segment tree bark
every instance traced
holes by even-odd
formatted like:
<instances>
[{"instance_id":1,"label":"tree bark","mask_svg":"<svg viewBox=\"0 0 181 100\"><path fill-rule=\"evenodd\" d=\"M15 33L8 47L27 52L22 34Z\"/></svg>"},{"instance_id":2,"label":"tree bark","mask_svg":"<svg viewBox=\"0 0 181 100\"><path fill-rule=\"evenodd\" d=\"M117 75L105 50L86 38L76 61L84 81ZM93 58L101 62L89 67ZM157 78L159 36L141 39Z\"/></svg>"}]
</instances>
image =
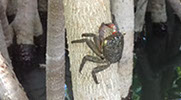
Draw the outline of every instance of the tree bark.
<instances>
[{"instance_id":1,"label":"tree bark","mask_svg":"<svg viewBox=\"0 0 181 100\"><path fill-rule=\"evenodd\" d=\"M8 16L11 16L14 15L12 16L16 15L17 11L18 4L18 0L3 0L9 3L7 4L6 8L6 11Z\"/></svg>"},{"instance_id":2,"label":"tree bark","mask_svg":"<svg viewBox=\"0 0 181 100\"><path fill-rule=\"evenodd\" d=\"M78 70L83 57L88 54L90 55L94 55L90 49L87 45L83 43L81 44L71 44L72 39L73 40L80 39L82 33L93 33L98 34L98 29L102 22L106 23L110 23L111 21L110 5L110 1L108 0L82 0L76 1L68 0L64 0L66 25L67 32L67 36L69 47L69 52L71 68L70 69L72 73L72 79L73 87L74 99L77 100L120 100L121 98L120 92L122 91L120 87L120 84L119 75L117 71L118 69L118 64L112 64L110 67L103 71L98 73L97 75L99 83L100 84L96 84L93 80L91 73L92 69L99 65L91 62L86 62L84 69L82 70L82 74L80 74Z\"/></svg>"},{"instance_id":3,"label":"tree bark","mask_svg":"<svg viewBox=\"0 0 181 100\"><path fill-rule=\"evenodd\" d=\"M165 23L167 21L166 8L165 0L151 0L150 3L151 1L151 6L150 10L151 10L152 21L156 23L160 23L161 22Z\"/></svg>"},{"instance_id":4,"label":"tree bark","mask_svg":"<svg viewBox=\"0 0 181 100\"><path fill-rule=\"evenodd\" d=\"M122 59L120 60L119 67L120 82L121 92L121 97L124 98L128 95L130 87L132 83L132 79L133 63L133 57L134 35L134 5L133 0L113 0L112 3L112 13L115 17L116 22L117 22L119 29L120 32L125 32L126 34L124 38L125 41L124 46Z\"/></svg>"},{"instance_id":5,"label":"tree bark","mask_svg":"<svg viewBox=\"0 0 181 100\"><path fill-rule=\"evenodd\" d=\"M148 0L138 0L137 4L136 5L136 11L135 16L135 20L134 20L135 22L134 25L135 23L134 27L135 25L134 31L137 32L141 32L143 29L143 27L145 23L145 15L147 7Z\"/></svg>"},{"instance_id":6,"label":"tree bark","mask_svg":"<svg viewBox=\"0 0 181 100\"><path fill-rule=\"evenodd\" d=\"M4 33L2 28L1 21L0 22L0 51L6 60L11 66L10 66L12 69L11 61L9 57L9 54L7 49L7 45L6 45Z\"/></svg>"},{"instance_id":7,"label":"tree bark","mask_svg":"<svg viewBox=\"0 0 181 100\"><path fill-rule=\"evenodd\" d=\"M25 93L22 88L22 87L19 83L14 73L7 62L6 61L1 54L0 52L0 85L1 83L0 88L0 99L3 100L28 100L28 99Z\"/></svg>"},{"instance_id":8,"label":"tree bark","mask_svg":"<svg viewBox=\"0 0 181 100\"><path fill-rule=\"evenodd\" d=\"M0 1L0 18L2 25L2 27L4 34L6 42L6 44L8 47L11 43L12 45L13 37L14 33L11 26L9 24L6 14L6 9L8 0L4 0Z\"/></svg>"},{"instance_id":9,"label":"tree bark","mask_svg":"<svg viewBox=\"0 0 181 100\"><path fill-rule=\"evenodd\" d=\"M27 0L18 0L17 3L18 1L17 8L17 13L15 18L12 24L16 35L17 40L17 44L34 44L34 36L38 36L42 34L42 27L38 13L37 6L37 0L31 0L33 1Z\"/></svg>"},{"instance_id":10,"label":"tree bark","mask_svg":"<svg viewBox=\"0 0 181 100\"><path fill-rule=\"evenodd\" d=\"M181 1L179 0L167 0L170 4L174 10L175 14L176 13L180 20L181 22Z\"/></svg>"},{"instance_id":11,"label":"tree bark","mask_svg":"<svg viewBox=\"0 0 181 100\"><path fill-rule=\"evenodd\" d=\"M63 1L61 0L49 0L48 3L48 23L47 42L47 46L46 63L47 65L46 70L46 82L47 100L63 100L65 96L64 91L65 79L65 31L64 24L63 5Z\"/></svg>"},{"instance_id":12,"label":"tree bark","mask_svg":"<svg viewBox=\"0 0 181 100\"><path fill-rule=\"evenodd\" d=\"M38 10L42 12L47 12L47 10L48 0L38 0Z\"/></svg>"}]
</instances>

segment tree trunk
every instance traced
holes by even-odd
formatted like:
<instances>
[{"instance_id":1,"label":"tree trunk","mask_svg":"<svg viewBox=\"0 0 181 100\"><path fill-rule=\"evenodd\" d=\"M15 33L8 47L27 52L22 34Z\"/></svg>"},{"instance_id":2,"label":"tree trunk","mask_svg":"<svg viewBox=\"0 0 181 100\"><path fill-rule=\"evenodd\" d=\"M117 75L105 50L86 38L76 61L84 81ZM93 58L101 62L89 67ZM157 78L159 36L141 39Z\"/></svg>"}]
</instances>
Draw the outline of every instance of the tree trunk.
<instances>
[{"instance_id":1,"label":"tree trunk","mask_svg":"<svg viewBox=\"0 0 181 100\"><path fill-rule=\"evenodd\" d=\"M167 0L170 4L174 10L175 14L176 13L180 20L181 22L181 1L179 0Z\"/></svg>"},{"instance_id":2,"label":"tree trunk","mask_svg":"<svg viewBox=\"0 0 181 100\"><path fill-rule=\"evenodd\" d=\"M47 63L46 72L46 78L47 100L63 100L65 95L64 92L64 88L65 82L64 78L65 78L65 40L65 31L64 24L63 5L63 1L61 0L49 0L48 3L48 25L47 40L47 44L46 65Z\"/></svg>"},{"instance_id":3,"label":"tree trunk","mask_svg":"<svg viewBox=\"0 0 181 100\"><path fill-rule=\"evenodd\" d=\"M71 68L70 69L72 73L72 79L73 87L74 99L77 100L120 100L121 98L120 92L122 92L122 90L120 87L120 81L118 71L117 73L118 68L118 64L112 64L110 67L103 71L98 73L97 75L99 83L100 84L96 84L93 80L91 73L92 69L96 67L98 64L90 62L86 62L84 69L82 70L82 74L79 73L79 69L82 58L86 55L94 55L90 49L85 43L79 44L71 44L72 39L73 40L80 39L82 33L93 33L98 34L98 29L102 22L106 23L110 23L111 21L110 5L110 1L108 0L82 0L76 1L68 0L64 0L66 25L68 42L69 45L70 59Z\"/></svg>"},{"instance_id":4,"label":"tree trunk","mask_svg":"<svg viewBox=\"0 0 181 100\"><path fill-rule=\"evenodd\" d=\"M119 66L120 84L121 90L121 94L122 98L124 98L128 95L130 87L132 83L133 63L133 57L134 35L134 5L133 0L113 0L112 3L112 13L115 17L115 21L117 22L119 29L119 31L123 33L123 32L127 34L124 37L124 47L122 59L120 61Z\"/></svg>"},{"instance_id":5,"label":"tree trunk","mask_svg":"<svg viewBox=\"0 0 181 100\"><path fill-rule=\"evenodd\" d=\"M165 0L154 0L150 1L151 3L151 9L150 7L151 12L152 22L159 23L160 22L165 23L167 21L166 8Z\"/></svg>"},{"instance_id":6,"label":"tree trunk","mask_svg":"<svg viewBox=\"0 0 181 100\"><path fill-rule=\"evenodd\" d=\"M134 25L135 23L134 27L135 25L134 30L134 31L138 33L135 35L137 35L141 34L138 32L141 32L143 29L143 27L145 23L145 15L147 6L148 0L139 0L136 5L136 11L135 16L135 20L133 21L135 21Z\"/></svg>"},{"instance_id":7,"label":"tree trunk","mask_svg":"<svg viewBox=\"0 0 181 100\"><path fill-rule=\"evenodd\" d=\"M28 100L28 99L25 93L22 88L22 86L21 86L16 78L15 74L12 71L9 67L9 65L6 61L2 56L0 52L0 78L1 76L0 81L1 85L0 88L1 92L0 93L0 99L3 100Z\"/></svg>"},{"instance_id":8,"label":"tree trunk","mask_svg":"<svg viewBox=\"0 0 181 100\"><path fill-rule=\"evenodd\" d=\"M17 41L16 39L18 45L19 44L34 44L34 36L38 36L42 34L42 27L39 16L37 8L37 0L31 0L33 1L25 0L18 0L17 3L18 1L17 8L17 13L15 18L12 24L16 35Z\"/></svg>"},{"instance_id":9,"label":"tree trunk","mask_svg":"<svg viewBox=\"0 0 181 100\"><path fill-rule=\"evenodd\" d=\"M11 61L9 57L8 50L7 49L7 45L6 45L4 33L2 28L1 21L0 22L0 51L6 60L11 66L8 66L12 68Z\"/></svg>"},{"instance_id":10,"label":"tree trunk","mask_svg":"<svg viewBox=\"0 0 181 100\"><path fill-rule=\"evenodd\" d=\"M2 26L2 27L4 34L6 42L6 44L8 47L11 43L12 45L13 37L14 33L11 26L9 24L6 14L6 9L8 0L4 0L0 1L0 18Z\"/></svg>"},{"instance_id":11,"label":"tree trunk","mask_svg":"<svg viewBox=\"0 0 181 100\"><path fill-rule=\"evenodd\" d=\"M0 100L28 100L28 99L25 93L22 88L22 87L18 81L12 69L11 63L9 58L5 41L3 34L1 23L0 24L0 85L1 83L0 88ZM7 58L5 58L1 55L3 55Z\"/></svg>"},{"instance_id":12,"label":"tree trunk","mask_svg":"<svg viewBox=\"0 0 181 100\"><path fill-rule=\"evenodd\" d=\"M17 56L15 57L11 57L14 59L12 60L14 67L14 69L18 77L24 77L24 75L30 72L35 68L39 65L38 64L36 58L36 47L34 44L34 36L38 36L42 34L42 27L38 13L37 6L37 0L17 0L17 11L16 16L12 23L12 26L14 30L16 36L15 37L15 46L12 46L12 50L13 50L17 50L15 52L13 51L12 54L13 56Z\"/></svg>"}]
</instances>

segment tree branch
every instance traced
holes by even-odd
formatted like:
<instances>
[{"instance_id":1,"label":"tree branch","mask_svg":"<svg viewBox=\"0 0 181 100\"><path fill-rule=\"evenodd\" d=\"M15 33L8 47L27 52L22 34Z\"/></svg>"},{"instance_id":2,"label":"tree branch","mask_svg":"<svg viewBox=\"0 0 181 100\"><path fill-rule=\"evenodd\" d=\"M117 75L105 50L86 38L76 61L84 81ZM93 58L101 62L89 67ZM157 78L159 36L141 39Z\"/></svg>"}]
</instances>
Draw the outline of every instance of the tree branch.
<instances>
[{"instance_id":1,"label":"tree branch","mask_svg":"<svg viewBox=\"0 0 181 100\"><path fill-rule=\"evenodd\" d=\"M9 67L9 65L0 53L0 85L1 83L0 88L0 99L3 100L28 100L28 99L20 84L17 79L14 73Z\"/></svg>"},{"instance_id":2,"label":"tree branch","mask_svg":"<svg viewBox=\"0 0 181 100\"><path fill-rule=\"evenodd\" d=\"M135 30L134 28L135 32L141 32L143 28L144 22L145 24L144 18L145 20L145 14L148 2L148 0L139 0L137 3L136 7L135 20L135 24L134 22L135 26Z\"/></svg>"}]
</instances>

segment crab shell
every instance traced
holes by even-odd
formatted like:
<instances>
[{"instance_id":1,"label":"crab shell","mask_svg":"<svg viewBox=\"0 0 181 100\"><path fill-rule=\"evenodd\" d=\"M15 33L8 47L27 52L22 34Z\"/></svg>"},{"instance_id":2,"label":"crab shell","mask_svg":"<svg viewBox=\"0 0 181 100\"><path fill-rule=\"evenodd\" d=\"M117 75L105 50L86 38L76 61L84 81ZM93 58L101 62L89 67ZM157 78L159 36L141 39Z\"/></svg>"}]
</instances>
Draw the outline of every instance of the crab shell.
<instances>
[{"instance_id":1,"label":"crab shell","mask_svg":"<svg viewBox=\"0 0 181 100\"><path fill-rule=\"evenodd\" d=\"M111 35L110 35L103 40L103 43L102 47L103 51L103 56L104 54L105 59L111 63L115 63L119 61L121 59L124 45L124 37L121 33L117 32L118 33L115 33Z\"/></svg>"}]
</instances>

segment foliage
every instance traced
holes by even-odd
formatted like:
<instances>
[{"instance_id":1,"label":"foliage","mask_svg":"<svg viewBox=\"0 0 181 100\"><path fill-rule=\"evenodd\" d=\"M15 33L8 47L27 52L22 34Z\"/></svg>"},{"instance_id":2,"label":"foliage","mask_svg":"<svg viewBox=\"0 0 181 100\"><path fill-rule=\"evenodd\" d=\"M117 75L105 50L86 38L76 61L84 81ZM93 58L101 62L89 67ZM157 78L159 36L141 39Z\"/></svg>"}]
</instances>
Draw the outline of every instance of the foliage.
<instances>
[{"instance_id":1,"label":"foliage","mask_svg":"<svg viewBox=\"0 0 181 100\"><path fill-rule=\"evenodd\" d=\"M136 55L134 55L134 66L133 64L134 68L133 77L133 81L131 90L132 92L131 100L140 100L140 98L142 87L141 83L139 79L136 71L136 66L135 68L137 59Z\"/></svg>"},{"instance_id":2,"label":"foliage","mask_svg":"<svg viewBox=\"0 0 181 100\"><path fill-rule=\"evenodd\" d=\"M176 66L174 75L173 79L173 83L172 83L170 88L168 89L167 90L165 96L165 100L181 100L181 67L177 67ZM136 70L138 70L134 67L134 70L133 81L131 90L132 92L131 100L140 100L142 88L142 85L139 78L137 74L138 74ZM134 65L135 67L136 61L136 55L134 58Z\"/></svg>"},{"instance_id":3,"label":"foliage","mask_svg":"<svg viewBox=\"0 0 181 100\"><path fill-rule=\"evenodd\" d=\"M170 90L169 88L165 97L165 100L181 100L181 67L176 67L175 71L174 80L171 87L170 86Z\"/></svg>"},{"instance_id":4,"label":"foliage","mask_svg":"<svg viewBox=\"0 0 181 100\"><path fill-rule=\"evenodd\" d=\"M142 87L137 75L134 73L133 79L132 90L132 99L130 100L140 100L140 98Z\"/></svg>"}]
</instances>

